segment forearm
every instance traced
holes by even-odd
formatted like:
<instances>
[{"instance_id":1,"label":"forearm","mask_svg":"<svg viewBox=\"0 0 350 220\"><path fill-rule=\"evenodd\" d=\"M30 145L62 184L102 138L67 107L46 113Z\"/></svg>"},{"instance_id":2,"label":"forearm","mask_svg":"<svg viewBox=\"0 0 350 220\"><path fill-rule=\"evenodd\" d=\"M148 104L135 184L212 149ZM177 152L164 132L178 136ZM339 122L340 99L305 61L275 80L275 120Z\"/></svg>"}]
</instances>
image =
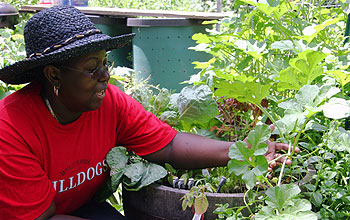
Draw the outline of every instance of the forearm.
<instances>
[{"instance_id":1,"label":"forearm","mask_svg":"<svg viewBox=\"0 0 350 220\"><path fill-rule=\"evenodd\" d=\"M190 169L204 168L220 166L226 166L229 160L228 154L229 148L233 143L215 140L192 134L184 133L178 133L171 143L165 147L161 150L152 154L145 156L145 158L149 160L160 164L167 163L172 165L177 168Z\"/></svg>"}]
</instances>

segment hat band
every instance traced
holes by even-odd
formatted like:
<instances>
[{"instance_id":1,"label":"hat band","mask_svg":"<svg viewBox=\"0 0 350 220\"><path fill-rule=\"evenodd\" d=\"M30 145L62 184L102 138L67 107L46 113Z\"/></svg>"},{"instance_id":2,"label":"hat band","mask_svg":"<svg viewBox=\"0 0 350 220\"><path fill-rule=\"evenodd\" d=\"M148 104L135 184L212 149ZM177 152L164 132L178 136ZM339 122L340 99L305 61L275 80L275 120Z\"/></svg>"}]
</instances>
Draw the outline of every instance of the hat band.
<instances>
[{"instance_id":1,"label":"hat band","mask_svg":"<svg viewBox=\"0 0 350 220\"><path fill-rule=\"evenodd\" d=\"M71 43L76 41L76 40L80 39L96 34L98 34L103 33L98 29L93 29L81 34L79 34L62 41L58 44L51 46L40 52L33 53L23 60L27 60L31 58L47 54Z\"/></svg>"}]
</instances>

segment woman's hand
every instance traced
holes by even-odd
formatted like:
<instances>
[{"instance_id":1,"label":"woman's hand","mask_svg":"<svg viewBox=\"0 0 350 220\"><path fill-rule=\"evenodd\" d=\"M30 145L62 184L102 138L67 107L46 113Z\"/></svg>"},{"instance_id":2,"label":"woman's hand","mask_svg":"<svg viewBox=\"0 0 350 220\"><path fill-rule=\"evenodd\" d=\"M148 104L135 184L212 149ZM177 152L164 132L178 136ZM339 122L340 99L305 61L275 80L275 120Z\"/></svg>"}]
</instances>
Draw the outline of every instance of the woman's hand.
<instances>
[{"instance_id":1,"label":"woman's hand","mask_svg":"<svg viewBox=\"0 0 350 220\"><path fill-rule=\"evenodd\" d=\"M283 163L286 158L283 155L281 158L281 154L276 152L280 152L283 151L288 152L289 146L288 144L272 142L267 142L268 146L268 150L265 155L265 156L268 161L272 161L269 165L269 171L272 171L273 168L282 163ZM292 162L291 159L287 158L286 165L291 165ZM295 152L297 153L301 151L300 150L297 146L294 151ZM279 158L275 161L273 161L277 158Z\"/></svg>"},{"instance_id":2,"label":"woman's hand","mask_svg":"<svg viewBox=\"0 0 350 220\"><path fill-rule=\"evenodd\" d=\"M269 165L268 171L272 171L272 169L284 162L284 161L286 158L284 156L280 156L284 154L278 153L279 152L283 152L283 151L287 153L289 149L289 145L284 143L279 143L275 142L267 141L268 146L268 150L264 155L268 162L270 162ZM290 158L287 158L286 164L287 165L291 165L292 162ZM297 146L294 151L296 153L300 152L300 150ZM275 127L273 124L271 126L270 124L271 133L274 129ZM252 147L251 146L247 141L246 138L244 141L248 144L248 148ZM292 152L292 149L289 151ZM293 147L292 145L291 148Z\"/></svg>"}]
</instances>

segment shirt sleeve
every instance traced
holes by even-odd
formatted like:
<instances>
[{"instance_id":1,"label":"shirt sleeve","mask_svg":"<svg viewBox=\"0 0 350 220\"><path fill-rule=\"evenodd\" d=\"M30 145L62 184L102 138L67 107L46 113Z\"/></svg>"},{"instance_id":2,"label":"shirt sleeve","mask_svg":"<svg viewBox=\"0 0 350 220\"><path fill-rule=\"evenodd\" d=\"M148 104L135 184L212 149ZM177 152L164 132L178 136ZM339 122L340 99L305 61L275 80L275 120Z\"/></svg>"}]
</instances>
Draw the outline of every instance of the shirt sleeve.
<instances>
[{"instance_id":1,"label":"shirt sleeve","mask_svg":"<svg viewBox=\"0 0 350 220\"><path fill-rule=\"evenodd\" d=\"M35 219L45 212L53 200L56 193L50 181L41 166L40 160L34 155L26 145L25 142L16 130L3 121L0 120L0 185L2 189L0 192L0 219Z\"/></svg>"},{"instance_id":2,"label":"shirt sleeve","mask_svg":"<svg viewBox=\"0 0 350 220\"><path fill-rule=\"evenodd\" d=\"M119 143L116 144L124 146L139 155L146 155L152 153L161 149L171 142L176 135L177 131L167 124L159 120L153 113L145 111L142 105L126 94L120 91L117 100L118 123L116 136Z\"/></svg>"}]
</instances>

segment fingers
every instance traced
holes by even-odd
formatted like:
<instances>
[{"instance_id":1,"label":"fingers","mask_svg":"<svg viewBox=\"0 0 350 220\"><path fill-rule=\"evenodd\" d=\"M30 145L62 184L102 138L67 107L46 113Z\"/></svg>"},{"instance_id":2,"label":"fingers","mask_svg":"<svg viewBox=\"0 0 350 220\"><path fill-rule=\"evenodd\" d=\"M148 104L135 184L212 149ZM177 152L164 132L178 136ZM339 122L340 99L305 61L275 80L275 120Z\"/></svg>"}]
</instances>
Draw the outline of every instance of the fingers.
<instances>
[{"instance_id":1,"label":"fingers","mask_svg":"<svg viewBox=\"0 0 350 220\"><path fill-rule=\"evenodd\" d=\"M288 151L289 147L289 145L284 143L275 143L275 147L276 151L282 151L280 150ZM295 153L299 153L300 151L300 150L297 146L294 151Z\"/></svg>"},{"instance_id":2,"label":"fingers","mask_svg":"<svg viewBox=\"0 0 350 220\"><path fill-rule=\"evenodd\" d=\"M272 124L269 126L271 130L272 133L275 127L274 124Z\"/></svg>"}]
</instances>

